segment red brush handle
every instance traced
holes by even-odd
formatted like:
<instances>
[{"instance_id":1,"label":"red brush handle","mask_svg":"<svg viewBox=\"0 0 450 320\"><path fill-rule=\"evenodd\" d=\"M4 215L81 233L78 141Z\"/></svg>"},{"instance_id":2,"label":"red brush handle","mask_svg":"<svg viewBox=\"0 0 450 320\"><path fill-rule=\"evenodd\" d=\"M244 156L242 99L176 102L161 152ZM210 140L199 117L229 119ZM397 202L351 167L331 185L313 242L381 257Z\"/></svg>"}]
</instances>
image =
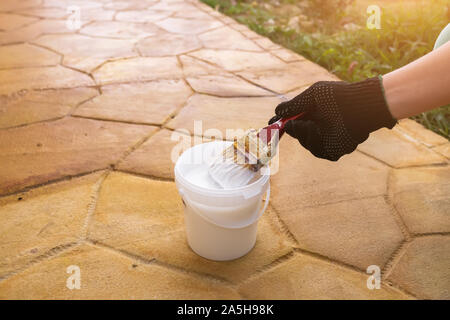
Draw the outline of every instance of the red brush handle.
<instances>
[{"instance_id":1,"label":"red brush handle","mask_svg":"<svg viewBox=\"0 0 450 320\"><path fill-rule=\"evenodd\" d=\"M297 119L301 118L306 115L305 114L304 112L288 118L282 118L268 126L267 126L260 130L261 131L257 134L260 138L264 138L266 144L271 141L272 135L275 131L276 130L278 130L279 140L284 133L284 129L285 125L288 121ZM261 135L262 131L266 131L266 135Z\"/></svg>"}]
</instances>

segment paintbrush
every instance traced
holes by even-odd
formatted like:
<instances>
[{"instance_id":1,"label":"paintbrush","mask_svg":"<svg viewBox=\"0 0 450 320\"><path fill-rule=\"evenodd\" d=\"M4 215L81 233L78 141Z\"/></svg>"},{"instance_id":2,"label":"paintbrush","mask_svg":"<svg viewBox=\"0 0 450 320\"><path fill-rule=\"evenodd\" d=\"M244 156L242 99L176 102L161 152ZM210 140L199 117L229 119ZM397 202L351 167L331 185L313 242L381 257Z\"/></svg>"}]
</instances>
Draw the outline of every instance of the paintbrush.
<instances>
[{"instance_id":1,"label":"paintbrush","mask_svg":"<svg viewBox=\"0 0 450 320\"><path fill-rule=\"evenodd\" d=\"M275 122L259 130L251 129L245 132L243 136L234 139L233 144L225 149L222 154L209 164L209 173L213 180L225 189L240 187L246 185L252 180L262 167L268 164L271 159L275 156L278 142L284 133L284 126L289 120L293 120L303 117L304 112L295 116L287 118L282 118Z\"/></svg>"}]
</instances>

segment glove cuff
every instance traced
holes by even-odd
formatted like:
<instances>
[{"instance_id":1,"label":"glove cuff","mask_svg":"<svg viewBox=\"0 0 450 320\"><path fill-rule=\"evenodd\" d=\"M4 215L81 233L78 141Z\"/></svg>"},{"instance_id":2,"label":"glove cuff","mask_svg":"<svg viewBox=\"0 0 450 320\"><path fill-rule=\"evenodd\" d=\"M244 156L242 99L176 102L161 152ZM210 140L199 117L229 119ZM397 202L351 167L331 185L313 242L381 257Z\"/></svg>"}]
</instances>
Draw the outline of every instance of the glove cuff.
<instances>
[{"instance_id":1,"label":"glove cuff","mask_svg":"<svg viewBox=\"0 0 450 320\"><path fill-rule=\"evenodd\" d=\"M348 107L341 111L344 113L344 122L352 122L345 125L352 136L356 138L367 139L367 134L385 126L390 129L398 122L392 116L388 108L384 94L384 89L382 85L382 79L375 77L360 82L343 85L342 90L338 90L337 96L338 103L342 103ZM351 101L351 105L348 105L348 101Z\"/></svg>"}]
</instances>

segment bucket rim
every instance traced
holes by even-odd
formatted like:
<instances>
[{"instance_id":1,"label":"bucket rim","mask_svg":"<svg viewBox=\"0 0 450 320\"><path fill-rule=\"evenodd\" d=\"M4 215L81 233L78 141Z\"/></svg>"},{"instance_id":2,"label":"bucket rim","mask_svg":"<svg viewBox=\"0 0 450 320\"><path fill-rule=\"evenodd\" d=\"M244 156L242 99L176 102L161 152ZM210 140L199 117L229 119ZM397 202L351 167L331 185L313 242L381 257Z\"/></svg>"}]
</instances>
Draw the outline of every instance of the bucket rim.
<instances>
[{"instance_id":1,"label":"bucket rim","mask_svg":"<svg viewBox=\"0 0 450 320\"><path fill-rule=\"evenodd\" d=\"M195 190L198 192L213 194L224 196L233 196L237 194L241 195L244 192L258 186L264 187L267 183L270 177L270 168L266 165L265 167L268 173L263 175L255 181L249 184L239 187L223 189L211 189L196 185L184 178L179 169L180 161L184 154L190 150L196 147L206 144L210 143L225 142L229 141L212 141L193 146L185 150L179 157L176 163L174 168L175 180L179 181L183 184L188 186L190 190Z\"/></svg>"}]
</instances>

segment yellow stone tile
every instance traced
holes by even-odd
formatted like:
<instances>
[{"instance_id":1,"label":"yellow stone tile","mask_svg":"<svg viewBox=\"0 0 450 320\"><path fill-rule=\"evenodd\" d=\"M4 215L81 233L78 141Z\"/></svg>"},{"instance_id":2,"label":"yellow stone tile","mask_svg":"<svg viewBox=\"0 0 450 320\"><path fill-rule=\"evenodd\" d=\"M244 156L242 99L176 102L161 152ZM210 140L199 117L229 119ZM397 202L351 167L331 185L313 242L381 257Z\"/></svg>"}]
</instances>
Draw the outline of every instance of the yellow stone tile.
<instances>
[{"instance_id":1,"label":"yellow stone tile","mask_svg":"<svg viewBox=\"0 0 450 320\"><path fill-rule=\"evenodd\" d=\"M205 48L216 49L234 50L257 51L264 51L252 41L243 36L241 33L229 27L225 26L220 28L210 31L203 33L198 36Z\"/></svg>"},{"instance_id":2,"label":"yellow stone tile","mask_svg":"<svg viewBox=\"0 0 450 320\"><path fill-rule=\"evenodd\" d=\"M89 237L96 241L100 241L116 247L129 246L133 247L142 242L144 247L149 251L154 240L168 235L179 230L183 227L183 206L174 183L162 181L156 181L121 173L111 173L104 182L99 197L96 210L90 228ZM153 257L147 255L148 259Z\"/></svg>"},{"instance_id":3,"label":"yellow stone tile","mask_svg":"<svg viewBox=\"0 0 450 320\"><path fill-rule=\"evenodd\" d=\"M189 54L189 55L196 58L210 62L228 71L253 70L261 69L268 70L275 70L283 67L285 63L267 52L251 52L232 50L203 49ZM270 72L265 71L270 74Z\"/></svg>"},{"instance_id":4,"label":"yellow stone tile","mask_svg":"<svg viewBox=\"0 0 450 320\"><path fill-rule=\"evenodd\" d=\"M99 37L103 37L123 39L139 39L156 35L159 30L155 25L149 24L136 23L116 21L95 21L83 27L80 31L80 34L82 34Z\"/></svg>"},{"instance_id":5,"label":"yellow stone tile","mask_svg":"<svg viewBox=\"0 0 450 320\"><path fill-rule=\"evenodd\" d=\"M198 10L195 8L196 9L188 10L184 10L176 11L173 17L177 17L187 19L193 19L206 20L210 20L212 16L207 13L200 10Z\"/></svg>"},{"instance_id":6,"label":"yellow stone tile","mask_svg":"<svg viewBox=\"0 0 450 320\"><path fill-rule=\"evenodd\" d=\"M162 129L156 133L147 141L134 151L119 164L118 169L121 170L143 174L168 179L174 179L174 167L177 159L184 151L193 146L200 143L206 142L211 140L200 137L195 137L177 132Z\"/></svg>"},{"instance_id":7,"label":"yellow stone tile","mask_svg":"<svg viewBox=\"0 0 450 320\"><path fill-rule=\"evenodd\" d=\"M66 10L61 9L63 8L46 7L48 8L33 8L20 11L20 13L26 15L36 17L52 19L62 19L66 18L70 13Z\"/></svg>"},{"instance_id":8,"label":"yellow stone tile","mask_svg":"<svg viewBox=\"0 0 450 320\"><path fill-rule=\"evenodd\" d=\"M0 118L0 128L4 128L27 124L40 121L52 119L65 116L78 104L99 94L97 90L93 88L74 88L72 89L29 91L0 99L0 112L2 115Z\"/></svg>"},{"instance_id":9,"label":"yellow stone tile","mask_svg":"<svg viewBox=\"0 0 450 320\"><path fill-rule=\"evenodd\" d=\"M435 299L446 300L450 299L450 236L445 236L436 235L413 239L412 243L407 245L406 250L387 279L399 285L403 288L423 299Z\"/></svg>"},{"instance_id":10,"label":"yellow stone tile","mask_svg":"<svg viewBox=\"0 0 450 320\"><path fill-rule=\"evenodd\" d=\"M169 17L172 13L168 11L164 12L163 11L145 10L128 10L126 11L121 11L117 13L116 18L117 21L134 22L143 23L150 22L154 22L165 19L165 18Z\"/></svg>"},{"instance_id":11,"label":"yellow stone tile","mask_svg":"<svg viewBox=\"0 0 450 320\"><path fill-rule=\"evenodd\" d=\"M38 20L37 18L29 17L21 15L8 13L0 13L0 30L2 30L6 31L16 29L24 25L29 24L33 22Z\"/></svg>"},{"instance_id":12,"label":"yellow stone tile","mask_svg":"<svg viewBox=\"0 0 450 320\"><path fill-rule=\"evenodd\" d=\"M69 6L75 6L80 8L82 13L81 18L83 24L87 23L91 21L112 21L116 11L114 10L108 10L108 3L104 3L104 1L75 0L66 1L60 0L45 0L45 6L49 8L60 8L65 11L66 11Z\"/></svg>"},{"instance_id":13,"label":"yellow stone tile","mask_svg":"<svg viewBox=\"0 0 450 320\"><path fill-rule=\"evenodd\" d=\"M403 132L406 137L418 140L427 146L435 146L445 144L448 140L432 131L427 129L422 125L415 121L410 119L403 119L399 121L397 129Z\"/></svg>"},{"instance_id":14,"label":"yellow stone tile","mask_svg":"<svg viewBox=\"0 0 450 320\"><path fill-rule=\"evenodd\" d=\"M424 168L411 168L396 170L393 171L390 178L390 196L395 207L401 216L407 227L410 232L415 233L450 232L450 166L443 166L442 167Z\"/></svg>"},{"instance_id":15,"label":"yellow stone tile","mask_svg":"<svg viewBox=\"0 0 450 320\"><path fill-rule=\"evenodd\" d=\"M151 134L157 127L135 125L75 118L66 118L60 120L4 130L0 136L0 194L8 194L33 185L39 184L69 176L106 168L115 163L134 145L145 136Z\"/></svg>"},{"instance_id":16,"label":"yellow stone tile","mask_svg":"<svg viewBox=\"0 0 450 320\"><path fill-rule=\"evenodd\" d=\"M276 66L261 70L250 70L237 73L252 82L276 92L285 93L297 88L312 84L318 81L331 81L338 80L336 77L323 68L309 61L305 60L305 61L290 63L280 67Z\"/></svg>"},{"instance_id":17,"label":"yellow stone tile","mask_svg":"<svg viewBox=\"0 0 450 320\"><path fill-rule=\"evenodd\" d=\"M122 39L95 38L78 34L73 34L69 35L43 35L33 42L52 49L64 55L63 64L84 71L89 72L106 61L113 58L115 59L135 56L138 54L133 51L134 44L134 40Z\"/></svg>"},{"instance_id":18,"label":"yellow stone tile","mask_svg":"<svg viewBox=\"0 0 450 320\"><path fill-rule=\"evenodd\" d=\"M86 24L93 21L112 21L116 12L117 11L111 10L107 10L100 8L95 7L89 8L84 8L81 6L82 11L81 20L82 24ZM80 2L76 3L70 2L71 5L75 5L79 6L83 4L83 2ZM101 3L98 4L102 5Z\"/></svg>"},{"instance_id":19,"label":"yellow stone tile","mask_svg":"<svg viewBox=\"0 0 450 320\"><path fill-rule=\"evenodd\" d=\"M211 19L205 20L190 19L178 18L168 18L161 21L155 22L155 24L169 32L173 33L182 34L198 34L206 31L212 29L216 28L223 25L220 21Z\"/></svg>"},{"instance_id":20,"label":"yellow stone tile","mask_svg":"<svg viewBox=\"0 0 450 320\"><path fill-rule=\"evenodd\" d=\"M295 256L286 261L259 275L254 277L245 283L239 286L239 291L246 299L358 299L409 299L410 297L398 291L382 285L380 289L369 290L367 286L367 280L370 275L367 275L326 262L316 258L300 254L296 254Z\"/></svg>"},{"instance_id":21,"label":"yellow stone tile","mask_svg":"<svg viewBox=\"0 0 450 320\"><path fill-rule=\"evenodd\" d=\"M176 57L139 57L109 62L108 62L103 65L93 73L95 78L99 83L104 84L123 82L132 82L153 80L160 79L178 79L182 77L182 73Z\"/></svg>"},{"instance_id":22,"label":"yellow stone tile","mask_svg":"<svg viewBox=\"0 0 450 320\"><path fill-rule=\"evenodd\" d=\"M400 245L403 239L402 233L393 216L393 210L381 196L375 198L356 200L299 209L291 211L285 210L280 210L280 216L296 239L299 247L347 264L355 266L362 270L366 270L369 265L376 265L383 267L393 253Z\"/></svg>"},{"instance_id":23,"label":"yellow stone tile","mask_svg":"<svg viewBox=\"0 0 450 320\"><path fill-rule=\"evenodd\" d=\"M188 85L182 80L157 80L144 83L135 83L103 86L101 95L85 103L80 105L74 113L76 115L101 119L114 120L139 123L156 124L161 124L170 118L170 115L183 106L192 92Z\"/></svg>"},{"instance_id":24,"label":"yellow stone tile","mask_svg":"<svg viewBox=\"0 0 450 320\"><path fill-rule=\"evenodd\" d=\"M231 26L234 29L238 31L246 31L251 30L245 25L237 22ZM259 37L261 37L260 35Z\"/></svg>"},{"instance_id":25,"label":"yellow stone tile","mask_svg":"<svg viewBox=\"0 0 450 320\"><path fill-rule=\"evenodd\" d=\"M198 9L193 5L186 2L188 1L159 1L159 2L149 7L150 10L173 11L171 12L188 11L198 11Z\"/></svg>"},{"instance_id":26,"label":"yellow stone tile","mask_svg":"<svg viewBox=\"0 0 450 320\"><path fill-rule=\"evenodd\" d=\"M217 97L200 94L195 94L189 99L187 104L174 119L168 122L167 127L175 129L185 129L192 133L210 137L220 133L224 139L228 130L246 130L250 128L261 128L266 126L268 120L273 116L275 107L283 100L277 97L243 97L229 98ZM201 121L196 128L194 126L194 121Z\"/></svg>"},{"instance_id":27,"label":"yellow stone tile","mask_svg":"<svg viewBox=\"0 0 450 320\"><path fill-rule=\"evenodd\" d=\"M222 15L221 16L217 18L219 19L224 23L228 25L229 24L233 24L237 22L232 18L228 16Z\"/></svg>"},{"instance_id":28,"label":"yellow stone tile","mask_svg":"<svg viewBox=\"0 0 450 320\"><path fill-rule=\"evenodd\" d=\"M301 146L298 141L289 136L283 136L280 143L278 172L273 171L272 182L272 204L278 212L297 212L304 207L312 207L317 205L333 203L348 200L384 195L386 191L389 168L377 161L357 152L342 157L339 161L335 162L317 158Z\"/></svg>"},{"instance_id":29,"label":"yellow stone tile","mask_svg":"<svg viewBox=\"0 0 450 320\"><path fill-rule=\"evenodd\" d=\"M92 201L91 197L94 193L94 188L102 173L100 172L62 182L49 185L11 196L0 198L0 215L1 219L0 230L0 278L10 273L21 269L37 257L44 255L53 248L75 242L81 237L88 212L88 205Z\"/></svg>"},{"instance_id":30,"label":"yellow stone tile","mask_svg":"<svg viewBox=\"0 0 450 320\"><path fill-rule=\"evenodd\" d=\"M255 39L254 42L256 43L261 47L266 50L276 50L281 48L283 48L278 45L274 43L269 39L264 37L260 37L262 38Z\"/></svg>"},{"instance_id":31,"label":"yellow stone tile","mask_svg":"<svg viewBox=\"0 0 450 320\"><path fill-rule=\"evenodd\" d=\"M262 37L257 33L247 28L246 29L241 31L242 34L249 39L256 40ZM235 26L233 25L229 25L233 28Z\"/></svg>"},{"instance_id":32,"label":"yellow stone tile","mask_svg":"<svg viewBox=\"0 0 450 320\"><path fill-rule=\"evenodd\" d=\"M21 1L11 0L2 0L0 3L0 11L14 11L30 7L35 7L41 4L41 0L25 0Z\"/></svg>"},{"instance_id":33,"label":"yellow stone tile","mask_svg":"<svg viewBox=\"0 0 450 320\"><path fill-rule=\"evenodd\" d=\"M232 289L220 282L172 270L153 264L144 264L114 252L89 245L84 245L69 250L33 266L22 273L16 275L0 283L0 299L238 299L239 295ZM71 289L67 287L68 278L75 274L67 272L69 266L78 266L80 274L80 289Z\"/></svg>"},{"instance_id":34,"label":"yellow stone tile","mask_svg":"<svg viewBox=\"0 0 450 320\"><path fill-rule=\"evenodd\" d=\"M450 159L450 143L446 143L433 148L433 150L444 156L448 159Z\"/></svg>"},{"instance_id":35,"label":"yellow stone tile","mask_svg":"<svg viewBox=\"0 0 450 320\"><path fill-rule=\"evenodd\" d=\"M140 41L137 46L140 53L144 56L173 56L192 51L201 47L201 43L199 41L196 36L190 35L184 35L165 33L160 32L160 33L152 37L149 37Z\"/></svg>"},{"instance_id":36,"label":"yellow stone tile","mask_svg":"<svg viewBox=\"0 0 450 320\"><path fill-rule=\"evenodd\" d=\"M292 62L296 62L304 60L304 58L298 54L287 49L283 48L279 49L273 50L270 52L275 55L279 58L286 62L290 63Z\"/></svg>"},{"instance_id":37,"label":"yellow stone tile","mask_svg":"<svg viewBox=\"0 0 450 320\"><path fill-rule=\"evenodd\" d=\"M226 97L238 97L261 96L273 96L274 93L254 85L234 75L202 75L198 76L185 78L191 86L196 92L201 93L210 94L215 96Z\"/></svg>"},{"instance_id":38,"label":"yellow stone tile","mask_svg":"<svg viewBox=\"0 0 450 320\"><path fill-rule=\"evenodd\" d=\"M121 250L149 259L155 258L159 261L192 271L203 273L236 282L244 279L275 260L288 253L292 250L289 242L278 224L273 212L266 212L258 225L258 234L255 248L247 255L236 260L225 262L217 262L204 259L193 252L189 247L186 240L183 218L183 206L174 183L150 180L120 173L113 173L105 181L102 187L96 211L92 219L89 236L93 240Z\"/></svg>"},{"instance_id":39,"label":"yellow stone tile","mask_svg":"<svg viewBox=\"0 0 450 320\"><path fill-rule=\"evenodd\" d=\"M66 34L74 32L67 27L66 20L41 19L28 25L23 26L17 29L12 30L4 32L0 32L0 44L5 44L32 41L36 39L41 35L48 33L57 34ZM81 25L85 24L82 20Z\"/></svg>"},{"instance_id":40,"label":"yellow stone tile","mask_svg":"<svg viewBox=\"0 0 450 320\"><path fill-rule=\"evenodd\" d=\"M19 73L14 69L0 70L0 95L11 94L26 89L44 89L67 88L85 86L90 86L94 84L92 80L88 75L60 66L53 66L51 67L37 67L21 69Z\"/></svg>"},{"instance_id":41,"label":"yellow stone tile","mask_svg":"<svg viewBox=\"0 0 450 320\"><path fill-rule=\"evenodd\" d=\"M69 2L74 5L81 7L81 9L88 9L99 8L103 7L103 5L102 1L82 0L45 0L44 3L45 7L53 7L66 8Z\"/></svg>"},{"instance_id":42,"label":"yellow stone tile","mask_svg":"<svg viewBox=\"0 0 450 320\"><path fill-rule=\"evenodd\" d=\"M148 8L150 6L158 2L158 0L147 0L143 1L139 0L128 0L126 1L120 1L110 2L108 1L104 3L103 8L110 10L116 10L120 12L128 12L128 11L133 9L137 10L138 9L145 12L144 10Z\"/></svg>"},{"instance_id":43,"label":"yellow stone tile","mask_svg":"<svg viewBox=\"0 0 450 320\"><path fill-rule=\"evenodd\" d=\"M208 63L202 61L198 59L191 57L187 55L180 55L179 59L182 65L183 71L185 77L192 77L204 75L212 75L229 74L221 69Z\"/></svg>"},{"instance_id":44,"label":"yellow stone tile","mask_svg":"<svg viewBox=\"0 0 450 320\"><path fill-rule=\"evenodd\" d=\"M403 136L401 132L395 128L391 130L385 128L372 132L367 140L358 146L358 150L370 155L396 168L421 165L432 164L445 163L446 159L416 141L409 140Z\"/></svg>"}]
</instances>

